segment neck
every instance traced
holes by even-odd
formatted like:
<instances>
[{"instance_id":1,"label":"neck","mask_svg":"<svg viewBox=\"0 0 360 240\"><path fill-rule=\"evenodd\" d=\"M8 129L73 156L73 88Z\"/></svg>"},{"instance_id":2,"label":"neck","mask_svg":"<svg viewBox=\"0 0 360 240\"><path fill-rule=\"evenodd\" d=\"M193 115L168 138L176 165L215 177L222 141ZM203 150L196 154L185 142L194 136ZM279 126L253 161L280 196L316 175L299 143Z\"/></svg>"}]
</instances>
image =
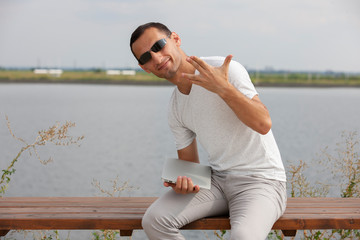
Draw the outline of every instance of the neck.
<instances>
[{"instance_id":1,"label":"neck","mask_svg":"<svg viewBox=\"0 0 360 240\"><path fill-rule=\"evenodd\" d=\"M184 52L182 55L181 63L175 75L172 79L168 79L168 81L169 81L176 85L181 93L185 94L189 94L191 90L192 84L190 81L182 77L182 73L194 74L196 69L194 69L196 68L185 59L188 57Z\"/></svg>"}]
</instances>

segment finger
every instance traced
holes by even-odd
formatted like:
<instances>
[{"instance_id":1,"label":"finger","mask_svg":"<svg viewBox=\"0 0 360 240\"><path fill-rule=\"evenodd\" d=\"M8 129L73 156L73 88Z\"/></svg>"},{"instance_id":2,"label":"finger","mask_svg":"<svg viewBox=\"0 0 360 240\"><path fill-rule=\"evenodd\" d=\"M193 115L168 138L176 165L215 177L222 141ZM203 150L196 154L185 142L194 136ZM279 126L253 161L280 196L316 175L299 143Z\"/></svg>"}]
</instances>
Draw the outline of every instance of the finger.
<instances>
[{"instance_id":1,"label":"finger","mask_svg":"<svg viewBox=\"0 0 360 240\"><path fill-rule=\"evenodd\" d=\"M232 55L228 55L225 59L223 64L222 67L226 67L225 68L227 71L229 67L229 65L233 57Z\"/></svg>"},{"instance_id":2,"label":"finger","mask_svg":"<svg viewBox=\"0 0 360 240\"><path fill-rule=\"evenodd\" d=\"M194 60L192 57L188 57L186 60L191 64L201 73L203 70L203 68L195 61Z\"/></svg>"},{"instance_id":3,"label":"finger","mask_svg":"<svg viewBox=\"0 0 360 240\"><path fill-rule=\"evenodd\" d=\"M202 77L201 75L196 74L192 74L182 73L182 77L190 81L197 81L201 82L203 78Z\"/></svg>"},{"instance_id":4,"label":"finger","mask_svg":"<svg viewBox=\"0 0 360 240\"><path fill-rule=\"evenodd\" d=\"M182 184L183 180L181 176L178 176L176 184L174 190L178 193L180 193L182 189Z\"/></svg>"},{"instance_id":5,"label":"finger","mask_svg":"<svg viewBox=\"0 0 360 240\"><path fill-rule=\"evenodd\" d=\"M201 76L200 75L188 74L183 73L182 75L184 79L185 78L188 81L194 84L201 86L203 86L203 85L206 80L207 79L205 79Z\"/></svg>"},{"instance_id":6,"label":"finger","mask_svg":"<svg viewBox=\"0 0 360 240\"><path fill-rule=\"evenodd\" d=\"M182 193L186 193L188 190L188 181L187 177L184 176L183 178L181 190L182 190Z\"/></svg>"},{"instance_id":7,"label":"finger","mask_svg":"<svg viewBox=\"0 0 360 240\"><path fill-rule=\"evenodd\" d=\"M191 192L195 191L194 190L194 186L191 178L188 178L188 184L187 182L188 187L188 191Z\"/></svg>"},{"instance_id":8,"label":"finger","mask_svg":"<svg viewBox=\"0 0 360 240\"><path fill-rule=\"evenodd\" d=\"M195 187L193 182L191 178L188 178L188 191L193 193L198 191L196 191L197 189Z\"/></svg>"},{"instance_id":9,"label":"finger","mask_svg":"<svg viewBox=\"0 0 360 240\"><path fill-rule=\"evenodd\" d=\"M200 188L197 184L194 188L194 193L196 193L200 191Z\"/></svg>"},{"instance_id":10,"label":"finger","mask_svg":"<svg viewBox=\"0 0 360 240\"><path fill-rule=\"evenodd\" d=\"M181 186L182 184L182 177L180 176L178 176L176 184L176 186Z\"/></svg>"},{"instance_id":11,"label":"finger","mask_svg":"<svg viewBox=\"0 0 360 240\"><path fill-rule=\"evenodd\" d=\"M177 184L166 182L164 182L164 186L167 187L175 187L176 185Z\"/></svg>"},{"instance_id":12,"label":"finger","mask_svg":"<svg viewBox=\"0 0 360 240\"><path fill-rule=\"evenodd\" d=\"M195 74L182 73L182 77L187 79L190 80L194 79L196 76Z\"/></svg>"},{"instance_id":13,"label":"finger","mask_svg":"<svg viewBox=\"0 0 360 240\"><path fill-rule=\"evenodd\" d=\"M190 59L197 63L200 67L204 69L208 69L209 65L202 59L196 56L191 56Z\"/></svg>"},{"instance_id":14,"label":"finger","mask_svg":"<svg viewBox=\"0 0 360 240\"><path fill-rule=\"evenodd\" d=\"M192 57L188 57L187 60L190 63L202 74L205 71L209 69L209 67L207 63L201 59L195 56L190 56Z\"/></svg>"}]
</instances>

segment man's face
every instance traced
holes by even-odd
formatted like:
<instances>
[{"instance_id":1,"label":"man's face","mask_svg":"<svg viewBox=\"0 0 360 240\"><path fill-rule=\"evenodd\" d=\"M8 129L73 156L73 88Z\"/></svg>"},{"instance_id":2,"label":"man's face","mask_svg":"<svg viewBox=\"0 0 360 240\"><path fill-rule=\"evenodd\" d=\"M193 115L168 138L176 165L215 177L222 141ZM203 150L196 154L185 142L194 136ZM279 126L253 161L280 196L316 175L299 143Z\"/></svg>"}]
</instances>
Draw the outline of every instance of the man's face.
<instances>
[{"instance_id":1,"label":"man's face","mask_svg":"<svg viewBox=\"0 0 360 240\"><path fill-rule=\"evenodd\" d=\"M181 62L180 43L180 39L176 33L172 33L170 37L164 33L155 28L149 28L132 44L132 49L137 59L139 59L141 55L150 50L151 57L149 61L142 65L138 65L147 72L152 73L157 76L162 78L171 79L175 76ZM158 41L163 38L166 40L166 44L160 51L156 52L151 51L152 46Z\"/></svg>"}]
</instances>

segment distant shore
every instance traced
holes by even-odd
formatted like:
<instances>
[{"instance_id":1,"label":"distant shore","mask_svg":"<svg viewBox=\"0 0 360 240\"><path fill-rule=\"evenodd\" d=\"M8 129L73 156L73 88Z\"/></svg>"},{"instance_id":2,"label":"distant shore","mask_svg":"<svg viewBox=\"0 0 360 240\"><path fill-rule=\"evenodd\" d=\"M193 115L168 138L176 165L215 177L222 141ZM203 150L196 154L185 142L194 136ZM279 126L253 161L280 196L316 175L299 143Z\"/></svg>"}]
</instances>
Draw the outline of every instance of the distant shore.
<instances>
[{"instance_id":1,"label":"distant shore","mask_svg":"<svg viewBox=\"0 0 360 240\"><path fill-rule=\"evenodd\" d=\"M41 80L26 80L28 79L6 80L0 79L0 84L83 84L106 85L123 85L146 86L173 86L173 84L167 81L146 81L136 80L134 81L130 80L116 81L100 80L102 79L96 80L92 80L88 81L84 80ZM321 88L356 88L360 87L360 84L353 85L345 84L326 84L304 83L254 83L254 86L259 87L298 87Z\"/></svg>"},{"instance_id":2,"label":"distant shore","mask_svg":"<svg viewBox=\"0 0 360 240\"><path fill-rule=\"evenodd\" d=\"M125 85L138 85L161 86L168 86L172 84L166 80L157 77L151 74L144 72L138 72L134 75L106 75L105 72L97 71L99 72L89 71L65 72L59 76L57 76L46 74L36 74L31 71L14 71L0 70L0 83L34 83L47 84L51 83L66 84L102 84ZM313 75L296 73L286 74L266 74L249 74L255 86L264 87L360 87L360 76L330 75Z\"/></svg>"}]
</instances>

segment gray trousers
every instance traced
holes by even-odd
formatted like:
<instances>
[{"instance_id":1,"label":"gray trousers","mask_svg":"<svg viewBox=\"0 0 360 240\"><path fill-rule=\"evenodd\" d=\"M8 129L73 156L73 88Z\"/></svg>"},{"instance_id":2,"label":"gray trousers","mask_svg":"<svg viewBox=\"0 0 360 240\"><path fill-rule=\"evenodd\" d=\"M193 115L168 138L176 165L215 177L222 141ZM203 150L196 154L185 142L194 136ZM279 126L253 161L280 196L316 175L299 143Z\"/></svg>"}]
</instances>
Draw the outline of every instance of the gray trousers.
<instances>
[{"instance_id":1,"label":"gray trousers","mask_svg":"<svg viewBox=\"0 0 360 240\"><path fill-rule=\"evenodd\" d=\"M286 184L280 181L264 179L255 177L231 175L222 175L213 173L212 178L212 185L210 190L202 189L197 194L188 194L184 195L176 193L171 189L152 204L148 209L143 217L142 224L144 230L149 239L156 240L185 239L180 233L179 228L191 222L204 217L230 214L231 232L231 240L264 240L267 236L276 220L282 215L286 207Z\"/></svg>"}]
</instances>

